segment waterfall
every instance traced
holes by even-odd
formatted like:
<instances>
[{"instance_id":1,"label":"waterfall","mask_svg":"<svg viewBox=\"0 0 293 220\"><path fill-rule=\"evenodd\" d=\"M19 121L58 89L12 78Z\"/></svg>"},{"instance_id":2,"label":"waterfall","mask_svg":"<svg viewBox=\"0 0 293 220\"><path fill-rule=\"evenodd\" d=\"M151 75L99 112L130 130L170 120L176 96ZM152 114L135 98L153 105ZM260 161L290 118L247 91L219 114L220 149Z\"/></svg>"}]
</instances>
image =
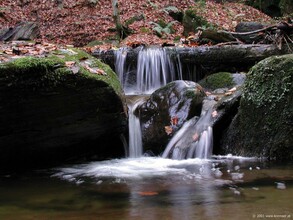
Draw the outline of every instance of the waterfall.
<instances>
[{"instance_id":1,"label":"waterfall","mask_svg":"<svg viewBox=\"0 0 293 220\"><path fill-rule=\"evenodd\" d=\"M174 65L169 56L166 52L165 48L142 48L139 52L138 56L137 73L137 91L146 94L150 94L155 90L165 85L169 82L179 79L182 80L181 64L177 61L178 65ZM176 71L178 73L176 76Z\"/></svg>"},{"instance_id":2,"label":"waterfall","mask_svg":"<svg viewBox=\"0 0 293 220\"><path fill-rule=\"evenodd\" d=\"M135 96L137 97L129 97L129 104L128 102L129 114L129 152L128 156L131 158L136 158L142 156L143 151L142 144L142 138L140 121L139 117L136 116L135 113L136 108L140 105L145 101L145 97L139 97Z\"/></svg>"},{"instance_id":3,"label":"waterfall","mask_svg":"<svg viewBox=\"0 0 293 220\"><path fill-rule=\"evenodd\" d=\"M136 67L126 62L129 51L129 48L121 48L115 51L115 70L123 87L124 91L127 95L139 95L150 94L157 89L166 85L166 84L175 80L183 80L182 73L182 66L176 50L172 51L165 48L155 47L142 47L138 49L137 63ZM175 135L169 143L163 154L163 157L169 157L174 159L195 158L193 157L206 158L210 157L213 143L212 138L213 134L211 125L211 111L202 111L201 118L195 117L184 124L180 130ZM143 99L138 98L128 105L129 109L129 144L128 157L140 157L142 154L142 138L140 122L139 118L135 116L134 112L139 105L143 103ZM170 55L172 52L172 59Z\"/></svg>"},{"instance_id":4,"label":"waterfall","mask_svg":"<svg viewBox=\"0 0 293 220\"><path fill-rule=\"evenodd\" d=\"M125 81L125 79L124 78L126 65L125 64L126 59L127 55L127 48L123 47L115 51L115 71L118 76L120 81L123 86Z\"/></svg>"},{"instance_id":5,"label":"waterfall","mask_svg":"<svg viewBox=\"0 0 293 220\"><path fill-rule=\"evenodd\" d=\"M172 81L177 80L182 80L182 68L180 60L177 54L172 60L169 54L165 48L153 47L141 47L138 52L137 61L137 66L132 66L127 63L126 60L128 53L128 48L121 48L115 51L115 70L126 94L149 94L161 87Z\"/></svg>"},{"instance_id":6,"label":"waterfall","mask_svg":"<svg viewBox=\"0 0 293 220\"><path fill-rule=\"evenodd\" d=\"M196 116L184 123L180 130L174 135L168 144L164 152L163 153L162 157L167 158L177 159L198 158L206 159L210 157L212 153L213 141L213 133L211 123L212 125L212 116L213 106L210 106L208 110L203 108L200 118Z\"/></svg>"}]
</instances>

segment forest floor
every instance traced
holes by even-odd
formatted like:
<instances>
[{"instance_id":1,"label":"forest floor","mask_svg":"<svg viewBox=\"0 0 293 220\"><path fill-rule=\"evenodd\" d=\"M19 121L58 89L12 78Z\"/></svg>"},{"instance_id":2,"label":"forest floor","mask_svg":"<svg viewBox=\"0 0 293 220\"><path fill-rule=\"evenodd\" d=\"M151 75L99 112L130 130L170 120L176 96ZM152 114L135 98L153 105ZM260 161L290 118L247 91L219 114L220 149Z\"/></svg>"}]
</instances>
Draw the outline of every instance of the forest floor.
<instances>
[{"instance_id":1,"label":"forest floor","mask_svg":"<svg viewBox=\"0 0 293 220\"><path fill-rule=\"evenodd\" d=\"M0 28L6 28L13 27L18 23L24 21L33 21L39 24L41 41L64 45L84 46L93 41L101 41L110 43L102 46L107 47L113 42L117 41L113 16L112 2L109 0L101 0L97 1L89 0L4 0L0 2ZM123 24L135 17L143 17L127 26L132 30L132 34L120 42L120 46L131 44L133 42L140 42L144 44L161 44L172 41L181 37L184 29L182 23L176 21L166 12L170 8L176 8L182 11L190 8L194 8L197 14L203 17L209 22L221 30L234 31L237 24L244 21L255 21L267 24L271 24L274 22L272 18L249 6L239 3L216 3L212 1L176 0L129 0L125 1L119 0L120 19ZM155 24L161 20L167 23L173 22L173 34L166 34L160 38L153 31Z\"/></svg>"}]
</instances>

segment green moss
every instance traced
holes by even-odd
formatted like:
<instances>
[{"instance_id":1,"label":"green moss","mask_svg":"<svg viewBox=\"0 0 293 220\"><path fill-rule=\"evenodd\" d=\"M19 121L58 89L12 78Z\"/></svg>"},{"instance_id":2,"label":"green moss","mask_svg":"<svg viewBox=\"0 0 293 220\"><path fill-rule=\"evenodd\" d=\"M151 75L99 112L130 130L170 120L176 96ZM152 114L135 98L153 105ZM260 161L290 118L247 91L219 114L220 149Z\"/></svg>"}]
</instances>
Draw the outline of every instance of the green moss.
<instances>
[{"instance_id":1,"label":"green moss","mask_svg":"<svg viewBox=\"0 0 293 220\"><path fill-rule=\"evenodd\" d=\"M151 31L149 28L145 27L141 27L140 30L142 33L150 33Z\"/></svg>"},{"instance_id":2,"label":"green moss","mask_svg":"<svg viewBox=\"0 0 293 220\"><path fill-rule=\"evenodd\" d=\"M199 82L200 85L205 88L208 89L214 90L218 88L223 88L230 87L234 85L231 73L225 72L220 72L208 76Z\"/></svg>"},{"instance_id":3,"label":"green moss","mask_svg":"<svg viewBox=\"0 0 293 220\"><path fill-rule=\"evenodd\" d=\"M112 87L117 94L122 95L122 89L119 80L117 76L108 65L93 57L84 51L71 48L73 49L65 49L56 51L45 58L27 57L21 58L9 63L0 64L0 79L2 79L12 88L32 88L34 91L40 88L50 90L50 88L55 87L60 84L66 82L67 86L75 86L69 84L76 83L74 80L70 82L69 77L77 79L78 78L87 80L94 83L99 81ZM74 72L64 64L68 61L73 61L78 72ZM102 75L90 72L86 67L87 66L91 68L103 70L106 74Z\"/></svg>"},{"instance_id":4,"label":"green moss","mask_svg":"<svg viewBox=\"0 0 293 220\"><path fill-rule=\"evenodd\" d=\"M293 59L293 55L288 55L288 59L284 59L284 56L276 57L271 57L260 62L251 69L247 76L249 80L245 84L245 86L243 98L247 101L252 103L256 106L266 106L271 109L275 108L277 104L283 101L292 86ZM275 73L278 72L278 74Z\"/></svg>"},{"instance_id":5,"label":"green moss","mask_svg":"<svg viewBox=\"0 0 293 220\"><path fill-rule=\"evenodd\" d=\"M64 66L64 62L60 59L56 57L52 58L46 58L24 57L26 58L21 58L11 62L0 65L0 77L8 83L8 87L15 88L15 87L20 88L31 88L32 90L36 90L41 87L53 87L59 84L61 78L60 72L55 70Z\"/></svg>"},{"instance_id":6,"label":"green moss","mask_svg":"<svg viewBox=\"0 0 293 220\"><path fill-rule=\"evenodd\" d=\"M293 160L293 137L292 135L293 129L292 125L293 119L293 55L274 56L266 59L260 62L251 69L247 76L240 104L240 117L239 126L241 133L240 139L242 143L241 145L247 147L242 151L256 153L253 155L265 156L274 159L286 159Z\"/></svg>"},{"instance_id":7,"label":"green moss","mask_svg":"<svg viewBox=\"0 0 293 220\"><path fill-rule=\"evenodd\" d=\"M103 45L103 42L98 40L94 40L96 41L92 41L85 46L90 47L91 47L99 45Z\"/></svg>"},{"instance_id":8,"label":"green moss","mask_svg":"<svg viewBox=\"0 0 293 220\"><path fill-rule=\"evenodd\" d=\"M127 27L137 21L145 20L145 15L143 14L138 14L140 15L136 15L132 17L125 21L124 25Z\"/></svg>"}]
</instances>

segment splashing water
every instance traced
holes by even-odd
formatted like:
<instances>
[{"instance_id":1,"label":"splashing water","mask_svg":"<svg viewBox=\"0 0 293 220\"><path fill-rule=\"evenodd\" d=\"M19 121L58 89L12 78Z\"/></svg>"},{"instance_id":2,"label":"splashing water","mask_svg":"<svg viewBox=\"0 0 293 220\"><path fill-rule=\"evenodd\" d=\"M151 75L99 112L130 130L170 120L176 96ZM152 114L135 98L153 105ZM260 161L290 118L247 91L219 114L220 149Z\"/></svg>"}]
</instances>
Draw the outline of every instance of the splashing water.
<instances>
[{"instance_id":1,"label":"splashing water","mask_svg":"<svg viewBox=\"0 0 293 220\"><path fill-rule=\"evenodd\" d=\"M176 133L167 146L162 156L164 158L180 159L195 158L200 158L205 159L210 158L212 153L213 141L213 133L211 125L212 123L212 112L213 108L211 106L208 111L204 110L199 118L196 116L184 123L181 129Z\"/></svg>"}]
</instances>

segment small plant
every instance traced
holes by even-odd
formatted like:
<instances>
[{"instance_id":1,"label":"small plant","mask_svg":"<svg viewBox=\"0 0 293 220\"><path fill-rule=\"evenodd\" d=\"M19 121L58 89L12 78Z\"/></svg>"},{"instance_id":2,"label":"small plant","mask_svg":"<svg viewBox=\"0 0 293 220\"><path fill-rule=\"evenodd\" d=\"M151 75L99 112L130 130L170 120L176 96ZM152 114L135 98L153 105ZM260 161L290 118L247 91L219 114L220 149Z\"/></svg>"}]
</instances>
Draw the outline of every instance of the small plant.
<instances>
[{"instance_id":1,"label":"small plant","mask_svg":"<svg viewBox=\"0 0 293 220\"><path fill-rule=\"evenodd\" d=\"M165 34L170 34L174 33L174 31L172 27L174 23L178 22L176 21L171 21L171 22L166 24L163 20L159 20L157 24L156 22L152 22L150 23L156 26L153 28L153 32L154 30L158 36L161 37Z\"/></svg>"}]
</instances>

